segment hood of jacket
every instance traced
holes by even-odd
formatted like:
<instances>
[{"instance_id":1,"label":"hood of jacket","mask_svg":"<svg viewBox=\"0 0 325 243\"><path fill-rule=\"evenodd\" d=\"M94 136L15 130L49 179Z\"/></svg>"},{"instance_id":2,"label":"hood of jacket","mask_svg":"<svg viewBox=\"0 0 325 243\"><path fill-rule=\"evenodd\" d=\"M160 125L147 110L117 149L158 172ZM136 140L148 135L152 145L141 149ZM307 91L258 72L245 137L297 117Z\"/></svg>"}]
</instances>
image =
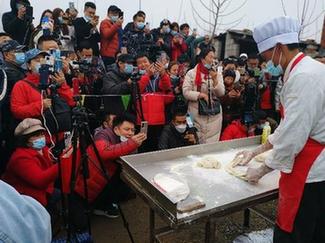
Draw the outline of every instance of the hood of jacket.
<instances>
[{"instance_id":1,"label":"hood of jacket","mask_svg":"<svg viewBox=\"0 0 325 243\"><path fill-rule=\"evenodd\" d=\"M10 5L13 13L14 12L16 13L18 11L17 6L16 6L18 2L22 2L26 4L26 5L30 5L30 4L29 0L11 0L10 3Z\"/></svg>"}]
</instances>

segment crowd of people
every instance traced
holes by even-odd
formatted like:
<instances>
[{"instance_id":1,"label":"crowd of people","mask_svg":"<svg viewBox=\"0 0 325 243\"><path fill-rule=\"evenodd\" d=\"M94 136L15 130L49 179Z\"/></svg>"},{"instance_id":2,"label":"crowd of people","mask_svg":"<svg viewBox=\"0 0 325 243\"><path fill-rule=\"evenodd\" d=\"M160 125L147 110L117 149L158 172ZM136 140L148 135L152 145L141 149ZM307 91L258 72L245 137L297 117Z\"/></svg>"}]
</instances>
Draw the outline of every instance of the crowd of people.
<instances>
[{"instance_id":1,"label":"crowd of people","mask_svg":"<svg viewBox=\"0 0 325 243\"><path fill-rule=\"evenodd\" d=\"M34 27L29 0L11 0L11 12L5 13L2 18L4 32L0 33L1 91L0 102L1 178L16 189L19 193L33 197L51 213L60 198L58 183L59 167L57 162L60 157L62 168L69 167L71 155L71 141L75 120L86 118L101 159L96 156L96 150L88 140L86 150L89 162L88 192L85 196L83 173L77 169L75 185L71 192L74 203L72 220L76 229L83 229L87 223L83 213L86 208L84 201L86 197L95 214L111 217L119 217L118 203L131 197L133 192L120 180L121 165L115 161L121 156L142 152L147 152L248 137L262 134L265 123L269 122L273 132L278 125L280 108L279 96L282 86L282 71L280 67L265 61L255 53L243 53L239 56L230 56L221 61L217 56L212 36L201 37L186 23L181 24L164 19L157 28L152 28L146 20L146 13L139 11L134 14L132 22L125 24L123 11L115 5L109 6L106 18L100 22L96 12L96 5L91 2L85 3L83 14L79 13L75 8L46 10L42 14L38 25ZM140 131L140 125L145 120L148 125L147 132Z\"/></svg>"}]
</instances>

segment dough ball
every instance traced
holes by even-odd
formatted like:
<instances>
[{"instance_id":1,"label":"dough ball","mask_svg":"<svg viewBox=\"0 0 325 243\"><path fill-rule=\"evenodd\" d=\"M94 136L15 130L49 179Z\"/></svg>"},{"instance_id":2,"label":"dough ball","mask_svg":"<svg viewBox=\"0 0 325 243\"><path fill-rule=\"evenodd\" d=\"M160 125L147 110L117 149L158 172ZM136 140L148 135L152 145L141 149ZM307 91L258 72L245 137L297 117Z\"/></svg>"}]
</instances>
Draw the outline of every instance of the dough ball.
<instances>
[{"instance_id":1,"label":"dough ball","mask_svg":"<svg viewBox=\"0 0 325 243\"><path fill-rule=\"evenodd\" d=\"M218 160L211 156L206 156L201 159L201 160L197 162L197 166L199 167L211 169L217 169L221 168L221 164Z\"/></svg>"}]
</instances>

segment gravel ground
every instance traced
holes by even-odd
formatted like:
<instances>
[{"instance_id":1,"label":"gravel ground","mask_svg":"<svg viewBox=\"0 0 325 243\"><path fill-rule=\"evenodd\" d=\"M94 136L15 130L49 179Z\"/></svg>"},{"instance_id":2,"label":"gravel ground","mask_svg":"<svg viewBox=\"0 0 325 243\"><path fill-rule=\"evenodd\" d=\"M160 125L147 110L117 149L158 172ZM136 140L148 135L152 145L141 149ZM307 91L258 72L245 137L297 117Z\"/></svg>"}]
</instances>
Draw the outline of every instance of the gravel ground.
<instances>
[{"instance_id":1,"label":"gravel ground","mask_svg":"<svg viewBox=\"0 0 325 243\"><path fill-rule=\"evenodd\" d=\"M244 232L252 232L250 231L260 230L272 227L269 223L254 214L251 214L251 226L248 230L244 231L241 226L243 221L243 212L237 212L226 217L218 218L217 223L216 242L221 243L225 243L232 242L236 237ZM148 238L149 220L149 207L138 197L123 204L121 206L129 224L130 229L132 233L136 243L145 243L149 242ZM123 225L121 217L114 219L109 219L104 217L94 216L92 218L92 225L93 235L96 243L129 243L130 241L126 230ZM201 224L190 225L176 233L172 233L160 238L160 241L164 243L195 243L204 242L204 237L205 225L201 223ZM258 206L257 208L261 209L269 214L274 216L276 206L276 201L272 201ZM164 222L158 217L156 217L156 224L158 227L165 226Z\"/></svg>"}]
</instances>

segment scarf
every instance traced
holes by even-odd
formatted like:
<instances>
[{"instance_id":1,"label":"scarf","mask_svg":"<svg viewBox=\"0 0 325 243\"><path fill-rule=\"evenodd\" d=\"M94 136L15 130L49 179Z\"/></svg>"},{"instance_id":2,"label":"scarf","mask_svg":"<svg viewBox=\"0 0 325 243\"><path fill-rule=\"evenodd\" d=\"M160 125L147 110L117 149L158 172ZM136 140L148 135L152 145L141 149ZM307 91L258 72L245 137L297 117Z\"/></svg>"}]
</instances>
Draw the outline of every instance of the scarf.
<instances>
[{"instance_id":1,"label":"scarf","mask_svg":"<svg viewBox=\"0 0 325 243\"><path fill-rule=\"evenodd\" d=\"M202 75L200 74L204 74L204 79L208 79L209 74L209 70L206 68L204 66L202 62L200 62L197 66L196 76L195 79L195 83L197 87L201 87L202 83Z\"/></svg>"}]
</instances>

